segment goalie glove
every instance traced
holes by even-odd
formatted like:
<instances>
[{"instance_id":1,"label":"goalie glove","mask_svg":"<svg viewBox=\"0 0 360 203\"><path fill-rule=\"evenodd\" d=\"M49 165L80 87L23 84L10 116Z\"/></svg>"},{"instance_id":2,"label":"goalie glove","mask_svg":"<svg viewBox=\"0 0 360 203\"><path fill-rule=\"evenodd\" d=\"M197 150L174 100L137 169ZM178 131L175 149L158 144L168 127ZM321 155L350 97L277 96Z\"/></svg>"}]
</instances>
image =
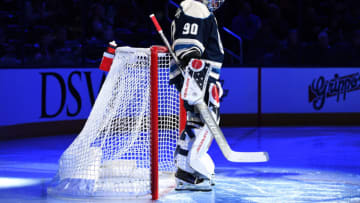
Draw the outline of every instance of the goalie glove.
<instances>
[{"instance_id":1,"label":"goalie glove","mask_svg":"<svg viewBox=\"0 0 360 203\"><path fill-rule=\"evenodd\" d=\"M188 65L192 59L199 58L201 57L201 53L196 49L189 49L189 50L182 52L178 57L180 63L178 66L173 58L170 62L170 73L169 77L170 81L170 84L175 84L176 87L179 92L180 92L183 85L184 78L182 74L182 72L185 72L185 70Z\"/></svg>"},{"instance_id":2,"label":"goalie glove","mask_svg":"<svg viewBox=\"0 0 360 203\"><path fill-rule=\"evenodd\" d=\"M181 98L187 101L190 105L194 105L202 101L203 101L208 81L211 69L211 65L203 60L197 59L191 59L185 70L184 83L182 86L181 91Z\"/></svg>"},{"instance_id":3,"label":"goalie glove","mask_svg":"<svg viewBox=\"0 0 360 203\"><path fill-rule=\"evenodd\" d=\"M176 88L180 93L181 90L182 85L183 87L184 76L183 78L181 67L179 67L176 63L174 59L173 58L170 62L170 68L169 79L169 83L170 85L174 84Z\"/></svg>"}]
</instances>

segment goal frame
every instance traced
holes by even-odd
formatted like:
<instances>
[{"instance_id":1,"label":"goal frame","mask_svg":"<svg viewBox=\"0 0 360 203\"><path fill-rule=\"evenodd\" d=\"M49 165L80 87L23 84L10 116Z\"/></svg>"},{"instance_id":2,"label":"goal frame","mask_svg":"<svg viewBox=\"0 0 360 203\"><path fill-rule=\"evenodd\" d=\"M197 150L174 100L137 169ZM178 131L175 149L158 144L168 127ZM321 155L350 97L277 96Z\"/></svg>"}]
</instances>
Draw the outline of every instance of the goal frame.
<instances>
[{"instance_id":1,"label":"goal frame","mask_svg":"<svg viewBox=\"0 0 360 203\"><path fill-rule=\"evenodd\" d=\"M150 130L151 136L150 134L151 144L151 167L150 171L151 177L151 195L153 200L157 200L159 197L159 179L158 156L158 112L158 66L159 64L158 59L159 53L169 53L168 49L164 46L155 46L150 47L151 56L150 73L150 95L151 99L150 106L150 112L151 116L150 123ZM183 102L179 94L180 105L179 108L180 112L179 119L180 123L179 124L179 134L185 129L186 121L186 111L184 107Z\"/></svg>"},{"instance_id":2,"label":"goal frame","mask_svg":"<svg viewBox=\"0 0 360 203\"><path fill-rule=\"evenodd\" d=\"M119 47L115 50L117 55L113 63L85 124L82 130L62 154L59 160L58 172L47 188L48 195L58 198L70 198L81 199L85 198L106 199L150 199L155 200L175 188L175 175L176 167L174 155L180 135L185 128L186 120L186 114L184 103L174 85L169 84L170 63L171 58L168 49L163 46L152 46L147 48ZM123 154L119 154L124 147L130 151ZM129 116L135 116L135 119L128 119ZM128 90L121 94L121 89ZM134 136L131 134L134 125ZM111 127L118 124L118 127ZM127 139L133 142L128 143Z\"/></svg>"}]
</instances>

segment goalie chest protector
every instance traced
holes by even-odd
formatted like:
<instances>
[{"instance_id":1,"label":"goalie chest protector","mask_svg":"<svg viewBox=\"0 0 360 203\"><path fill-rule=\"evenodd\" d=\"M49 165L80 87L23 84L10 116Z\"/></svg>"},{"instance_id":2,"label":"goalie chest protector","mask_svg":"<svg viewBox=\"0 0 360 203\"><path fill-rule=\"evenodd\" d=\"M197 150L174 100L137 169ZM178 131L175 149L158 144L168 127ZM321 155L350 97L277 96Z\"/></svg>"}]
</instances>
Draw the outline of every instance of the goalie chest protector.
<instances>
[{"instance_id":1,"label":"goalie chest protector","mask_svg":"<svg viewBox=\"0 0 360 203\"><path fill-rule=\"evenodd\" d=\"M191 0L186 0L181 3L181 6L178 10L172 23L172 31L173 49L175 50L177 57L197 49L201 54L201 59L205 59L208 60L222 63L224 56L223 46L221 42L216 20L214 15L211 13L209 11L205 5L199 2Z\"/></svg>"}]
</instances>

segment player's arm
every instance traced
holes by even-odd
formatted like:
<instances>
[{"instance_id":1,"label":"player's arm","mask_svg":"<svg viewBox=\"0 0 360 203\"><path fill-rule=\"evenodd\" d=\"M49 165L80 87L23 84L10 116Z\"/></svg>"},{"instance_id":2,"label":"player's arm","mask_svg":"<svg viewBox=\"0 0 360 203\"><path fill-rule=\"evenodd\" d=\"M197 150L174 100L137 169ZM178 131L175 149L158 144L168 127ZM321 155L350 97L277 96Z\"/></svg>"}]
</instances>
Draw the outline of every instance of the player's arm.
<instances>
[{"instance_id":1,"label":"player's arm","mask_svg":"<svg viewBox=\"0 0 360 203\"><path fill-rule=\"evenodd\" d=\"M200 59L205 49L205 43L208 37L207 33L209 29L209 25L208 21L210 14L206 6L199 2L193 1L185 1L181 3L181 8L177 12L171 28L172 44L172 48L178 58L182 68L186 67L191 59L195 58ZM176 66L173 66L170 76L170 82L180 87L181 88L182 84L177 85L177 83L182 83L183 78L179 75L181 75L180 69L179 71Z\"/></svg>"},{"instance_id":2,"label":"player's arm","mask_svg":"<svg viewBox=\"0 0 360 203\"><path fill-rule=\"evenodd\" d=\"M175 19L172 24L172 36L173 42L172 47L180 61L184 62L186 66L191 58L200 58L205 48L205 43L208 37L209 31L209 25L208 21L211 14L205 5L199 2L195 1L182 1L180 10L175 14Z\"/></svg>"}]
</instances>

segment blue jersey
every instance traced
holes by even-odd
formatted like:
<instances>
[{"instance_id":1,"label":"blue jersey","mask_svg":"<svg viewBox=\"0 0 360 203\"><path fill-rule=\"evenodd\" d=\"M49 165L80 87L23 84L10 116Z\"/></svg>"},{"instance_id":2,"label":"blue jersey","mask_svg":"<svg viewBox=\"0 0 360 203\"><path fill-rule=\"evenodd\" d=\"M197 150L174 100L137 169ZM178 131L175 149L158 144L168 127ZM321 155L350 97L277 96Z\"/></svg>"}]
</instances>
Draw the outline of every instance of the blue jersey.
<instances>
[{"instance_id":1,"label":"blue jersey","mask_svg":"<svg viewBox=\"0 0 360 203\"><path fill-rule=\"evenodd\" d=\"M217 23L214 15L210 12L206 6L200 2L192 0L186 0L181 3L179 8L172 23L171 31L172 41L173 42L172 47L175 53L180 60L184 59L187 55L196 53L200 58L214 63L213 73L211 75L218 79L222 62L223 62L224 54L223 48L218 30Z\"/></svg>"}]
</instances>

